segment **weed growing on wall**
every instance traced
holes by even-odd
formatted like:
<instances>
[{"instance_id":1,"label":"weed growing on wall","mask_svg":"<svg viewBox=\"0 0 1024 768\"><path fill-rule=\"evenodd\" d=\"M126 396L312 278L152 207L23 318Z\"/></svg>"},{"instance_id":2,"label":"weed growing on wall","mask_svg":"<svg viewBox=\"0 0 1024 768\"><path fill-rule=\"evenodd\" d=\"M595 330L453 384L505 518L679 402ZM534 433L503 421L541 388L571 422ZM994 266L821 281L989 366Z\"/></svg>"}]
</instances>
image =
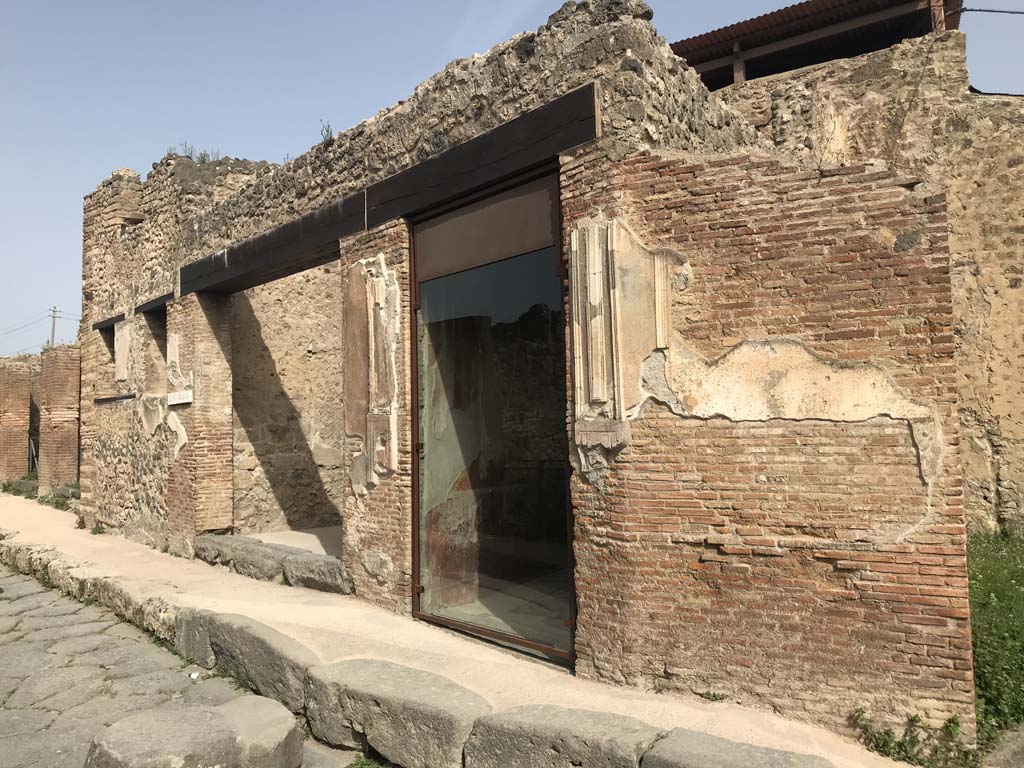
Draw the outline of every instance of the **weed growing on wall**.
<instances>
[{"instance_id":1,"label":"weed growing on wall","mask_svg":"<svg viewBox=\"0 0 1024 768\"><path fill-rule=\"evenodd\" d=\"M924 768L982 768L981 753L964 743L961 738L959 721L956 717L948 719L940 729L926 727L919 716L909 716L902 732L898 735L892 728L879 728L863 709L859 709L850 716L850 724L857 731L859 739L864 746L877 754Z\"/></svg>"},{"instance_id":2,"label":"weed growing on wall","mask_svg":"<svg viewBox=\"0 0 1024 768\"><path fill-rule=\"evenodd\" d=\"M979 744L984 748L994 744L1000 732L1024 721L1024 537L999 534L980 533L970 536L968 543L968 561L974 654L974 663Z\"/></svg>"}]
</instances>

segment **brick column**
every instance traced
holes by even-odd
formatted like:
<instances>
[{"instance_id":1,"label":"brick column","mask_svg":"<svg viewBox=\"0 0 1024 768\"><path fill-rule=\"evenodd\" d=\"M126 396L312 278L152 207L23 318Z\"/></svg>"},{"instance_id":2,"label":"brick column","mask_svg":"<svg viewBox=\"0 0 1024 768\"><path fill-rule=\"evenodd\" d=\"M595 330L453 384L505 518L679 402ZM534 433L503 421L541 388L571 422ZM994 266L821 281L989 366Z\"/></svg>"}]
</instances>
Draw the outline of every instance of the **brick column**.
<instances>
[{"instance_id":1,"label":"brick column","mask_svg":"<svg viewBox=\"0 0 1024 768\"><path fill-rule=\"evenodd\" d=\"M42 352L40 383L40 427L38 475L39 479L39 495L45 495L61 485L77 482L79 467L79 409L81 362L79 347L70 345L47 349Z\"/></svg>"},{"instance_id":2,"label":"brick column","mask_svg":"<svg viewBox=\"0 0 1024 768\"><path fill-rule=\"evenodd\" d=\"M233 448L230 301L228 296L199 296L191 294L168 304L168 381L169 402L186 401L170 406L169 424L177 419L187 441L172 466L168 480L168 524L171 550L182 553L190 553L192 537L198 532L227 529L233 523L232 452ZM178 394L191 391L191 402Z\"/></svg>"},{"instance_id":3,"label":"brick column","mask_svg":"<svg viewBox=\"0 0 1024 768\"><path fill-rule=\"evenodd\" d=\"M26 475L29 469L30 384L30 371L28 365L20 363L0 364L0 481L19 479Z\"/></svg>"}]
</instances>

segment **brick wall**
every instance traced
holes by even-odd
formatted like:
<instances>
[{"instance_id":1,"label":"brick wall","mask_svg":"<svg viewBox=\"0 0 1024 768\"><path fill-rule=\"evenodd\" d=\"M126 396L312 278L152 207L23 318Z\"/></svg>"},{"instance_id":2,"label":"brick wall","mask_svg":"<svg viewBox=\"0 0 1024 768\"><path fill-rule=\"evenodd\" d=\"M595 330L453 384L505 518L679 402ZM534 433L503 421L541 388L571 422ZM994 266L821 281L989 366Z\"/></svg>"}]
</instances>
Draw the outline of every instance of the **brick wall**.
<instances>
[{"instance_id":1,"label":"brick wall","mask_svg":"<svg viewBox=\"0 0 1024 768\"><path fill-rule=\"evenodd\" d=\"M412 578L412 445L410 395L409 296L409 236L406 222L396 221L341 241L342 267L383 254L386 265L396 273L401 299L398 341L396 353L398 464L396 470L365 493L357 492L351 482L351 470L356 453L364 449L363 438L347 434L345 442L345 475L348 480L344 485L343 560L354 582L356 594L391 609L406 612L411 610ZM361 317L346 317L346 322L366 322L365 314ZM342 341L343 348L350 335L344 335Z\"/></svg>"},{"instance_id":2,"label":"brick wall","mask_svg":"<svg viewBox=\"0 0 1024 768\"><path fill-rule=\"evenodd\" d=\"M20 363L0 362L0 481L19 479L29 472L30 389L30 370L28 364Z\"/></svg>"},{"instance_id":3,"label":"brick wall","mask_svg":"<svg viewBox=\"0 0 1024 768\"><path fill-rule=\"evenodd\" d=\"M168 305L168 335L177 338L177 368L183 376L191 375L193 399L191 403L169 406L180 425L186 441L169 470L167 493L169 545L173 551L190 552L192 535L199 532L232 528L232 396L230 314L230 298L225 296L200 296L192 293Z\"/></svg>"},{"instance_id":4,"label":"brick wall","mask_svg":"<svg viewBox=\"0 0 1024 768\"><path fill-rule=\"evenodd\" d=\"M578 601L577 668L580 674L660 689L721 694L840 727L857 706L895 721L914 711L937 723L954 714L973 728L972 678L947 229L944 198L914 194L915 181L860 167L823 171L798 169L764 157L738 156L704 163L642 156L615 165L593 152L563 166L563 214L567 225L598 212L626 220L648 245L674 249L680 261L672 302L672 355L676 362L700 357L712 368L751 341L770 351L761 368L733 371L726 393L756 393L767 387L778 400L804 385L805 418L734 420L723 415L699 418L651 399L632 423L632 438L595 481L578 471L573 478ZM911 422L881 413L869 419L813 418L828 411L830 380L865 371L932 411L938 431L930 449ZM805 371L785 371L770 362L782 344L807 351L820 393L806 383Z\"/></svg>"},{"instance_id":5,"label":"brick wall","mask_svg":"<svg viewBox=\"0 0 1024 768\"><path fill-rule=\"evenodd\" d=\"M78 346L68 345L44 350L41 355L40 396L40 433L38 477L39 481L39 493L43 495L60 486L77 482L79 465L79 410L81 363Z\"/></svg>"},{"instance_id":6,"label":"brick wall","mask_svg":"<svg viewBox=\"0 0 1024 768\"><path fill-rule=\"evenodd\" d=\"M1019 405L1024 397L1024 336L1020 332L1024 314L1024 98L970 93L966 58L966 38L959 31L907 40L889 49L732 86L717 93L775 145L815 163L835 165L880 160L901 171L915 173L948 195L963 457L965 478L965 507L971 524L1024 529L1024 413Z\"/></svg>"}]
</instances>

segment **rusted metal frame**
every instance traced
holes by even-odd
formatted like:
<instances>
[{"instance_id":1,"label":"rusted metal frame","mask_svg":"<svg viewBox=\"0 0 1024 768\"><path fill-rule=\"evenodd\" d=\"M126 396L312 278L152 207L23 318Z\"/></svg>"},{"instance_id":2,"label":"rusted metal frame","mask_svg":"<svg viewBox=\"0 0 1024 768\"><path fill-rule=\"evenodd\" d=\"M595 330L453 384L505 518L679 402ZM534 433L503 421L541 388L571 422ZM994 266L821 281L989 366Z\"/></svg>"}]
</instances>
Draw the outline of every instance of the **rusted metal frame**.
<instances>
[{"instance_id":1,"label":"rusted metal frame","mask_svg":"<svg viewBox=\"0 0 1024 768\"><path fill-rule=\"evenodd\" d=\"M915 0L894 7L834 24L812 31L780 40L750 49L743 53L744 60L748 61L809 43L817 42L837 35L889 20L932 8L932 0ZM693 65L694 69L700 74L728 67L733 65L736 53Z\"/></svg>"}]
</instances>

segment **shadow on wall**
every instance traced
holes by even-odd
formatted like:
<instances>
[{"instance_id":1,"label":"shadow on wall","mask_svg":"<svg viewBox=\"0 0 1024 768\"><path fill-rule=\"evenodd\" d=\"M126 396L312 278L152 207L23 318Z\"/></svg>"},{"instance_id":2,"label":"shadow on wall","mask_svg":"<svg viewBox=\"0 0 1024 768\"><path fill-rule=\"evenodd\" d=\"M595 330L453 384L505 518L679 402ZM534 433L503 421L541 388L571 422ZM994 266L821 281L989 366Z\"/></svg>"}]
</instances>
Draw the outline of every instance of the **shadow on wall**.
<instances>
[{"instance_id":1,"label":"shadow on wall","mask_svg":"<svg viewBox=\"0 0 1024 768\"><path fill-rule=\"evenodd\" d=\"M338 482L333 485L340 491L343 479L340 452L327 451L329 459L318 461L304 426L318 421L313 409L326 406L336 411L336 418L341 421L342 405L318 400L298 406L284 389L274 354L264 338L261 324L247 295L239 293L231 298L233 405L236 435L234 451L234 527L241 532L251 532L341 525L342 498L332 498L323 476L337 475ZM239 427L244 430L246 441L239 440Z\"/></svg>"}]
</instances>

